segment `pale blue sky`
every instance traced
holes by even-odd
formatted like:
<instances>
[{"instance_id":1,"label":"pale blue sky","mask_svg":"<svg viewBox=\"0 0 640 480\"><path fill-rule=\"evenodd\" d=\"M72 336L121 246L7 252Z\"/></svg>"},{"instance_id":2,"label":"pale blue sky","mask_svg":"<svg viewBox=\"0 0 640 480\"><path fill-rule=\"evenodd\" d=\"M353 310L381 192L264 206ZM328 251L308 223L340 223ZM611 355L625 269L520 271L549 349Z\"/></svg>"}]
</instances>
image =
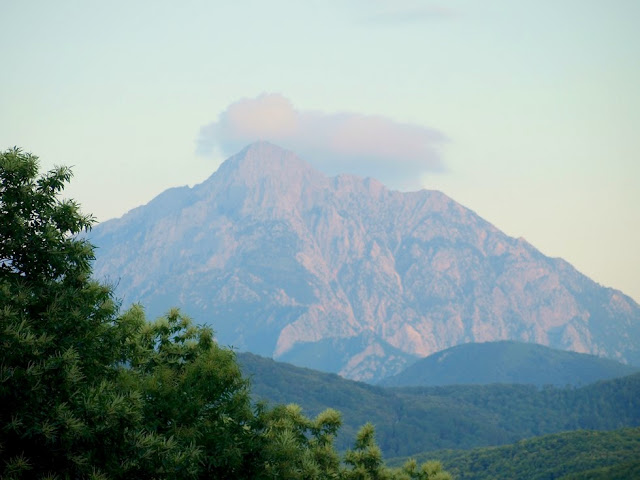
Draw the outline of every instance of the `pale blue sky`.
<instances>
[{"instance_id":1,"label":"pale blue sky","mask_svg":"<svg viewBox=\"0 0 640 480\"><path fill-rule=\"evenodd\" d=\"M68 192L101 220L119 216L171 186L199 183L215 170L232 143L227 136L247 126L228 128L228 120L239 105L256 106L263 98L276 99L297 126L287 139L311 155L317 167L328 171L337 167L323 162L321 140L310 138L316 126L331 132L342 119L352 120L361 133L371 126L393 134L387 146L392 147L405 139L428 142L427 149L414 148L385 171L386 156L371 160L370 169L361 139L343 139L338 156L359 149L358 158L343 166L400 188L421 186L442 190L512 236L522 236L548 256L561 256L595 280L640 299L640 28L640 2L635 0L441 1L289 0L179 1L1 0L0 5L0 149L17 145L40 156L44 169L56 164L74 165L75 179ZM196 152L203 131L209 135L205 156ZM399 165L400 178L390 175ZM424 169L418 158L424 153Z\"/></svg>"}]
</instances>

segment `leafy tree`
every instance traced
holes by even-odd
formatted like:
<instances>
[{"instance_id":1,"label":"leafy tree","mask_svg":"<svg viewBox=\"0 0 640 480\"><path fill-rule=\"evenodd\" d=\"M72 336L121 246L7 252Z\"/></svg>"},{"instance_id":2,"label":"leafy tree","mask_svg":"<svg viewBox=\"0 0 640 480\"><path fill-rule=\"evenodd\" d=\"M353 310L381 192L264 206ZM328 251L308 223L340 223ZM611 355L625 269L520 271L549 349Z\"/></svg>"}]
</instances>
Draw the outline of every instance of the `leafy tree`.
<instances>
[{"instance_id":1,"label":"leafy tree","mask_svg":"<svg viewBox=\"0 0 640 480\"><path fill-rule=\"evenodd\" d=\"M353 467L348 472L345 478L355 480L379 480L388 479L389 475L384 465L381 451L375 441L374 434L374 428L372 424L368 423L361 428L357 435L354 449L348 451L345 456L345 463Z\"/></svg>"},{"instance_id":2,"label":"leafy tree","mask_svg":"<svg viewBox=\"0 0 640 480\"><path fill-rule=\"evenodd\" d=\"M361 428L357 435L354 447L345 454L345 463L352 468L345 470L343 478L347 480L451 480L451 476L443 470L440 462L430 460L419 467L414 459L408 460L402 468L390 469L384 464L381 451L375 440L374 426L369 423Z\"/></svg>"},{"instance_id":3,"label":"leafy tree","mask_svg":"<svg viewBox=\"0 0 640 480\"><path fill-rule=\"evenodd\" d=\"M208 328L194 326L190 319L175 309L153 322L145 322L141 307L135 307L127 314L135 317L138 324L135 334L128 339L131 352L128 368L121 370L128 388L138 388L144 397L142 412L142 424L150 434L173 440L185 454L184 458L199 465L197 474L212 478L240 478L253 473L252 465L248 458L256 447L255 418L249 395L248 383L242 376L233 352L219 347L214 341L212 331ZM182 469L195 468L191 465Z\"/></svg>"},{"instance_id":4,"label":"leafy tree","mask_svg":"<svg viewBox=\"0 0 640 480\"><path fill-rule=\"evenodd\" d=\"M187 479L367 479L444 478L409 465L402 471L390 471L384 465L370 425L366 425L358 435L354 449L346 454L343 464L333 442L341 423L339 412L330 409L309 420L298 406L252 407L247 379L243 378L233 352L218 346L210 329L196 326L176 309L150 323L139 305L120 313L111 288L91 279L93 247L77 234L92 227L93 217L82 215L76 202L58 199L72 172L63 166L38 177L38 158L14 148L0 153L0 419L0 478Z\"/></svg>"},{"instance_id":5,"label":"leafy tree","mask_svg":"<svg viewBox=\"0 0 640 480\"><path fill-rule=\"evenodd\" d=\"M0 395L2 402L0 413L0 450L4 461L0 468L7 478L46 476L47 472L93 472L86 449L91 442L96 419L92 414L100 403L113 405L110 415L122 425L136 421L136 411L128 404L114 402L119 395L111 387L115 372L111 367L120 357L114 320L117 308L109 288L90 279L93 250L88 242L75 238L76 234L92 226L93 218L80 214L78 205L70 200L59 200L57 196L71 177L71 171L63 166L38 177L38 158L14 148L0 154L0 319Z\"/></svg>"},{"instance_id":6,"label":"leafy tree","mask_svg":"<svg viewBox=\"0 0 640 480\"><path fill-rule=\"evenodd\" d=\"M72 175L68 168L60 167L38 177L38 158L14 148L0 154L0 374L0 473L3 478L93 477L97 478L150 477L162 472L181 471L194 476L200 452L196 447L181 445L169 436L155 432L145 424L149 401L140 385L125 381L132 378L131 358L141 351L140 332L145 324L138 308L120 316L110 288L91 279L91 262L94 258L93 246L76 235L93 225L93 217L82 215L76 202L57 198Z\"/></svg>"},{"instance_id":7,"label":"leafy tree","mask_svg":"<svg viewBox=\"0 0 640 480\"><path fill-rule=\"evenodd\" d=\"M333 443L335 435L341 424L340 414L336 410L328 409L321 413L314 419L310 419L303 415L300 407L294 404L279 405L270 410L261 405L259 416L261 427L260 461L264 467L263 476L258 478L273 479L329 479L340 478L340 458L336 451Z\"/></svg>"},{"instance_id":8,"label":"leafy tree","mask_svg":"<svg viewBox=\"0 0 640 480\"><path fill-rule=\"evenodd\" d=\"M450 474L442 469L442 464L438 461L428 461L419 467L415 460L408 460L405 464L397 473L397 480L451 480L452 478Z\"/></svg>"}]
</instances>

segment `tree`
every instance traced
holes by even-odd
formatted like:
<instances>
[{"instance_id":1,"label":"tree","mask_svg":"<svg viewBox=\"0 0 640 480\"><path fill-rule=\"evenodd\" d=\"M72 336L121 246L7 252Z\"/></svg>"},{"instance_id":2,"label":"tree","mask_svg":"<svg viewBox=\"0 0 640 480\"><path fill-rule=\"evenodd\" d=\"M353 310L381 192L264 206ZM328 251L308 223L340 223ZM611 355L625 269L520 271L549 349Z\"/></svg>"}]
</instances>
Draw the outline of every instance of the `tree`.
<instances>
[{"instance_id":1,"label":"tree","mask_svg":"<svg viewBox=\"0 0 640 480\"><path fill-rule=\"evenodd\" d=\"M136 306L127 314L138 321L138 327L128 341L131 350L127 368L121 370L128 389L139 389L144 398L142 409L142 424L148 434L173 440L187 463L178 462L170 473L171 478L176 478L182 470L204 478L252 478L255 468L252 457L256 442L255 419L249 394L248 382L243 378L233 352L218 346L210 329L193 325L192 321L175 309L153 322L145 321L141 307Z\"/></svg>"},{"instance_id":2,"label":"tree","mask_svg":"<svg viewBox=\"0 0 640 480\"><path fill-rule=\"evenodd\" d=\"M407 461L403 467L394 469L388 468L384 463L380 449L375 441L375 431L373 425L368 423L361 428L357 435L354 447L345 454L345 462L350 468L346 470L343 475L344 480L451 480L451 476L443 470L440 462L430 461L423 464L419 467L414 460Z\"/></svg>"},{"instance_id":3,"label":"tree","mask_svg":"<svg viewBox=\"0 0 640 480\"><path fill-rule=\"evenodd\" d=\"M354 449L347 452L345 456L345 463L352 467L347 474L346 479L351 480L383 480L390 479L390 473L385 466L383 460L381 451L375 441L375 436L373 424L368 423L360 429L357 435Z\"/></svg>"},{"instance_id":4,"label":"tree","mask_svg":"<svg viewBox=\"0 0 640 480\"><path fill-rule=\"evenodd\" d=\"M397 471L396 476L397 480L453 480L450 474L442 469L442 464L437 461L429 461L422 464L419 468L415 460L408 460L402 468Z\"/></svg>"},{"instance_id":5,"label":"tree","mask_svg":"<svg viewBox=\"0 0 640 480\"><path fill-rule=\"evenodd\" d=\"M94 218L80 214L78 205L70 200L59 200L58 195L71 177L71 171L63 166L38 177L38 158L14 148L0 154L0 339L0 395L2 402L0 413L0 450L5 461L1 466L7 479L27 475L32 478L54 472L88 471L86 443L91 441L92 406L86 403L88 397L103 403L114 393L104 386L115 376L111 367L119 358L114 320L117 308L109 288L90 279L93 248L87 241L74 237L80 232L91 227ZM125 408L117 413L124 418L135 416L133 411Z\"/></svg>"},{"instance_id":6,"label":"tree","mask_svg":"<svg viewBox=\"0 0 640 480\"><path fill-rule=\"evenodd\" d=\"M37 157L13 148L0 154L0 404L0 477L5 478L44 478L48 476L112 478L251 478L256 466L261 425L252 409L247 381L243 379L233 353L216 345L211 329L197 327L176 309L154 322L147 322L142 307L135 306L120 315L111 288L91 279L93 246L77 235L92 227L93 217L82 215L76 202L58 199L64 187L71 180L71 171L61 166L39 177Z\"/></svg>"},{"instance_id":7,"label":"tree","mask_svg":"<svg viewBox=\"0 0 640 480\"><path fill-rule=\"evenodd\" d=\"M58 199L72 172L64 166L38 176L38 158L15 148L0 153L0 443L0 478L187 479L318 479L447 478L426 476L411 467L400 473L386 468L373 436L373 427L367 424L359 434L353 451L346 453L344 466L333 442L341 423L339 413L329 409L311 420L303 415L299 406L252 406L248 382L244 379L232 351L218 346L210 328L196 326L176 309L152 322L146 320L142 306L135 305L121 314L111 288L92 279L93 246L78 234L91 228L94 218L81 214L76 202Z\"/></svg>"},{"instance_id":8,"label":"tree","mask_svg":"<svg viewBox=\"0 0 640 480\"><path fill-rule=\"evenodd\" d=\"M135 310L118 317L118 306L109 287L91 279L92 245L76 235L92 227L93 217L80 214L79 206L71 200L60 200L59 195L72 176L68 168L60 167L38 177L38 158L14 148L0 154L0 361L0 447L2 478L49 478L52 474L67 477L117 477L135 473L141 479L144 468L151 475L158 469L148 464L162 465L164 469L184 465L198 453L195 449L180 449L171 438L151 433L144 424L145 400L142 390L123 381L131 374L129 366L138 331L145 322ZM134 451L146 460L144 466L130 457Z\"/></svg>"},{"instance_id":9,"label":"tree","mask_svg":"<svg viewBox=\"0 0 640 480\"><path fill-rule=\"evenodd\" d=\"M341 474L340 458L334 447L334 438L341 425L340 413L330 408L321 413L314 419L310 419L303 415L300 406L293 404L289 405L278 405L271 409L260 407L258 416L260 436L259 455L259 463L264 466L261 475L254 478L302 480L339 479Z\"/></svg>"}]
</instances>

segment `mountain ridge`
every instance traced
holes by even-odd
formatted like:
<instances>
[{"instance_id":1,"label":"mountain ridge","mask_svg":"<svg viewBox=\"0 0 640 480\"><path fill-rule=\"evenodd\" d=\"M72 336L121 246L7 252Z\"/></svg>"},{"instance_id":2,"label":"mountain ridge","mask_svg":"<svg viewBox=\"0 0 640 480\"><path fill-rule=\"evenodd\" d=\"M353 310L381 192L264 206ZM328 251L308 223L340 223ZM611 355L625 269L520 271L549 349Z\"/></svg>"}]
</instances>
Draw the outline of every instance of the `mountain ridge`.
<instances>
[{"instance_id":1,"label":"mountain ridge","mask_svg":"<svg viewBox=\"0 0 640 480\"><path fill-rule=\"evenodd\" d=\"M329 341L359 346L336 371L346 377L374 381L394 373L385 367L390 346L409 355L389 362L397 372L415 356L424 356L461 343L511 339L596 354L640 365L640 306L621 292L601 287L561 259L548 258L522 239L513 239L441 192L426 190L405 193L386 189L379 181L348 175L326 177L290 152L262 141L229 158L209 178L197 186L171 189L120 218L97 225L89 237L98 247L94 273L99 278L118 279L117 293L126 303L141 302L156 316L177 305L201 323L211 324L222 343L266 356L282 357L302 346ZM332 359L328 349L309 366L320 369Z\"/></svg>"},{"instance_id":2,"label":"mountain ridge","mask_svg":"<svg viewBox=\"0 0 640 480\"><path fill-rule=\"evenodd\" d=\"M337 438L337 444L340 449L349 448L354 435L364 423L370 422L376 427L376 437L386 457L413 455L423 452L447 448L460 449L507 444L538 435L580 429L603 430L637 426L640 419L640 373L596 382L578 387L541 387L521 384L455 385L433 387L385 387L342 378L338 375L300 367L249 353L237 353L237 360L245 376L249 379L254 400L281 404L294 403L302 407L307 415L314 416L328 408L336 409L342 413L343 427Z\"/></svg>"},{"instance_id":3,"label":"mountain ridge","mask_svg":"<svg viewBox=\"0 0 640 480\"><path fill-rule=\"evenodd\" d=\"M581 386L603 380L629 375L640 371L640 367L634 367L611 360L582 353L563 351L540 345L503 340L502 341L457 345L418 360L394 376L382 379L377 385L388 387L439 386L461 384L490 384L495 383L518 384L530 384L538 386Z\"/></svg>"}]
</instances>

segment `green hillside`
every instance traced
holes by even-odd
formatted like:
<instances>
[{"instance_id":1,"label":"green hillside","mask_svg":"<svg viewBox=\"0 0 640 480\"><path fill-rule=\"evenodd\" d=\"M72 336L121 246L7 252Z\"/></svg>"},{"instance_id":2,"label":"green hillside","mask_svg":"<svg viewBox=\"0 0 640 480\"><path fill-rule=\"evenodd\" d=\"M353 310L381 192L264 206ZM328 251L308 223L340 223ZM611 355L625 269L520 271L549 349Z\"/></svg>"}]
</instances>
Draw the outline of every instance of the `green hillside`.
<instances>
[{"instance_id":1,"label":"green hillside","mask_svg":"<svg viewBox=\"0 0 640 480\"><path fill-rule=\"evenodd\" d=\"M584 430L554 434L521 441L514 444L498 447L478 448L465 451L447 451L429 452L413 456L416 460L437 459L452 473L457 480L510 480L516 478L522 480L555 479L571 480L586 479L629 479L640 478L640 428L627 428L606 432ZM401 463L403 459L394 459L390 463Z\"/></svg>"},{"instance_id":2,"label":"green hillside","mask_svg":"<svg viewBox=\"0 0 640 480\"><path fill-rule=\"evenodd\" d=\"M593 355L554 349L542 345L510 341L471 343L456 346L439 352L417 361L398 374L382 380L379 384L386 386L429 386L467 384L513 383L524 384L565 386L570 385L577 386L586 385L597 381L625 376L640 371L640 367L631 366Z\"/></svg>"},{"instance_id":3,"label":"green hillside","mask_svg":"<svg viewBox=\"0 0 640 480\"><path fill-rule=\"evenodd\" d=\"M385 388L346 380L334 374L328 374L281 363L254 355L242 353L237 356L244 372L251 380L253 393L256 398L282 403L298 403L308 415L315 415L326 408L335 408L342 413L344 426L337 442L339 448L347 448L358 427L370 420L376 427L377 439L386 457L406 456L421 452L445 449L460 449L513 443L526 438L558 432L582 429L609 430L640 425L640 374L600 382L580 388L539 388L528 385L477 385L409 388Z\"/></svg>"}]
</instances>

